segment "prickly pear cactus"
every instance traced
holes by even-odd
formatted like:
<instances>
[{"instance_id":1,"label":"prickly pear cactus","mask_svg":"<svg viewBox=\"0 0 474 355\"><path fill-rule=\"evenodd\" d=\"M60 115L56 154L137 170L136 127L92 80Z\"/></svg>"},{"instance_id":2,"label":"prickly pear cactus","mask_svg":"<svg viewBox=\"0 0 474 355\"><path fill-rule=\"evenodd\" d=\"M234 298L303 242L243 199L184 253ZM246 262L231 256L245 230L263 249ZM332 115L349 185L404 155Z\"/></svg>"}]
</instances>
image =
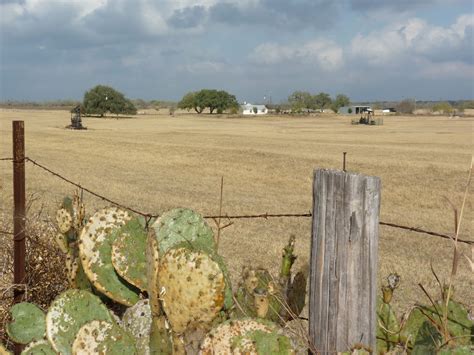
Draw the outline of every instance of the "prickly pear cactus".
<instances>
[{"instance_id":1,"label":"prickly pear cactus","mask_svg":"<svg viewBox=\"0 0 474 355\"><path fill-rule=\"evenodd\" d=\"M190 209L182 208L177 208L164 213L152 225L158 244L159 250L161 255L165 253L170 249L184 242L189 243L193 248L208 251L215 250L216 246L212 229L202 217L196 212Z\"/></svg>"},{"instance_id":2,"label":"prickly pear cactus","mask_svg":"<svg viewBox=\"0 0 474 355\"><path fill-rule=\"evenodd\" d=\"M278 340L277 336L280 332L280 328L275 324L271 322L259 319L245 318L247 319L230 320L220 324L211 330L204 339L201 344L200 353L204 355L219 354L232 354L234 349L239 349L244 351L257 346L257 343L253 344L253 340L258 338L259 348L270 345L273 349L275 345L274 340ZM282 352L285 354L292 353L292 346L286 347L287 343L286 340L281 343L287 352ZM266 338L265 334L272 334L271 338ZM250 345L248 339L252 340L252 345ZM265 352L259 352L263 354Z\"/></svg>"},{"instance_id":3,"label":"prickly pear cactus","mask_svg":"<svg viewBox=\"0 0 474 355\"><path fill-rule=\"evenodd\" d=\"M82 265L86 274L96 289L108 297L117 302L126 306L131 306L139 300L138 292L117 274L112 264L112 244L115 239L115 235L114 230L118 229L132 218L127 212L114 207L109 207L95 213L89 220L81 233L80 238L79 248Z\"/></svg>"},{"instance_id":4,"label":"prickly pear cactus","mask_svg":"<svg viewBox=\"0 0 474 355\"><path fill-rule=\"evenodd\" d=\"M151 325L149 346L151 355L165 355L173 353L173 346L171 332L169 325L164 314L159 316L153 316Z\"/></svg>"},{"instance_id":5,"label":"prickly pear cactus","mask_svg":"<svg viewBox=\"0 0 474 355\"><path fill-rule=\"evenodd\" d=\"M30 343L21 353L21 355L55 355L57 354L55 350L54 350L49 342L45 340L40 340Z\"/></svg>"},{"instance_id":6,"label":"prickly pear cactus","mask_svg":"<svg viewBox=\"0 0 474 355\"><path fill-rule=\"evenodd\" d=\"M197 325L210 324L224 306L224 299L226 286L224 275L218 263L213 260L209 255L201 251L192 251L182 246L168 251L160 261L158 277L158 282L162 291L161 298L163 308L174 332L182 333L190 326Z\"/></svg>"},{"instance_id":7,"label":"prickly pear cactus","mask_svg":"<svg viewBox=\"0 0 474 355\"><path fill-rule=\"evenodd\" d=\"M22 344L27 344L31 342L43 339L46 333L45 318L44 312L34 304L26 302L15 304L10 310L12 321L6 327L7 334L14 342Z\"/></svg>"},{"instance_id":8,"label":"prickly pear cactus","mask_svg":"<svg viewBox=\"0 0 474 355\"><path fill-rule=\"evenodd\" d=\"M386 303L381 300L379 300L377 307L377 340L376 344L378 353L385 353L395 346L398 342L399 338L400 326L397 317L390 304Z\"/></svg>"},{"instance_id":9,"label":"prickly pear cactus","mask_svg":"<svg viewBox=\"0 0 474 355\"><path fill-rule=\"evenodd\" d=\"M423 349L431 351L435 351L437 342L441 340L440 334L436 328L420 309L421 308L413 308L402 323L400 334L400 339L401 343L405 344L407 348L412 349L417 346L418 350Z\"/></svg>"},{"instance_id":10,"label":"prickly pear cactus","mask_svg":"<svg viewBox=\"0 0 474 355\"><path fill-rule=\"evenodd\" d=\"M145 249L146 251L147 235L145 230L138 218L134 218L115 232L115 240L112 245L112 263L117 273L124 279L131 284L143 291L147 290L147 275L146 271L147 263Z\"/></svg>"},{"instance_id":11,"label":"prickly pear cactus","mask_svg":"<svg viewBox=\"0 0 474 355\"><path fill-rule=\"evenodd\" d=\"M93 320L104 320L110 322L114 321L110 312L98 297L87 291L83 290L67 290L59 295L52 303L48 311L46 318L46 332L48 340L57 352L67 355L72 353L72 347L76 334L83 325Z\"/></svg>"},{"instance_id":12,"label":"prickly pear cactus","mask_svg":"<svg viewBox=\"0 0 474 355\"><path fill-rule=\"evenodd\" d=\"M134 355L138 354L135 345L135 340L132 335L112 322L94 320L83 325L77 333L72 346L72 353L75 355L85 355L120 354L127 354Z\"/></svg>"},{"instance_id":13,"label":"prickly pear cactus","mask_svg":"<svg viewBox=\"0 0 474 355\"><path fill-rule=\"evenodd\" d=\"M56 221L60 232L64 234L66 234L72 227L73 226L73 222L71 214L64 208L60 208L57 212L56 217Z\"/></svg>"},{"instance_id":14,"label":"prickly pear cactus","mask_svg":"<svg viewBox=\"0 0 474 355\"><path fill-rule=\"evenodd\" d=\"M135 337L138 354L143 355L150 355L150 349L149 347L152 318L149 301L147 299L139 301L133 306L126 310L122 318L122 326Z\"/></svg>"},{"instance_id":15,"label":"prickly pear cactus","mask_svg":"<svg viewBox=\"0 0 474 355\"><path fill-rule=\"evenodd\" d=\"M242 272L242 280L236 293L236 299L239 305L236 309L237 315L239 317L245 316L263 318L271 320L276 322L280 321L280 313L284 300L280 285L275 281L267 270L262 268L252 269L245 266Z\"/></svg>"},{"instance_id":16,"label":"prickly pear cactus","mask_svg":"<svg viewBox=\"0 0 474 355\"><path fill-rule=\"evenodd\" d=\"M279 355L296 354L289 338L284 335L276 333L269 333L259 330L257 330L241 336L235 337L232 341L231 348L233 354L240 354L244 355L251 354L281 354Z\"/></svg>"},{"instance_id":17,"label":"prickly pear cactus","mask_svg":"<svg viewBox=\"0 0 474 355\"><path fill-rule=\"evenodd\" d=\"M153 232L150 231L147 236L146 254L147 266L146 264L147 287L147 291L150 302L150 306L153 317L158 317L161 313L161 307L159 302L160 294L160 289L158 284L159 262L159 254L158 243L155 237Z\"/></svg>"}]
</instances>

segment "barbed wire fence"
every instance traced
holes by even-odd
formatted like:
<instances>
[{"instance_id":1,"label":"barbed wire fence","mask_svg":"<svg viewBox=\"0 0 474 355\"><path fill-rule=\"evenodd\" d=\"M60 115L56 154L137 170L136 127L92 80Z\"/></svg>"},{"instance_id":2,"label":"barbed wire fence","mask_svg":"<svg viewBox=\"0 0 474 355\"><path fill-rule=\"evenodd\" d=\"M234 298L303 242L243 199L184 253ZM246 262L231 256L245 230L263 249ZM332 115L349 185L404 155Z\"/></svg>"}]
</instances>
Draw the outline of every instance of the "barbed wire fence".
<instances>
[{"instance_id":1,"label":"barbed wire fence","mask_svg":"<svg viewBox=\"0 0 474 355\"><path fill-rule=\"evenodd\" d=\"M25 157L24 161L73 186L101 200L123 209L144 217L148 223L151 219L157 218L161 215L141 211L135 208L122 204L86 187L85 186L70 179L39 162L29 157ZM304 213L274 213L240 214L204 215L204 219L217 219L221 218L230 220L247 219L263 219L265 220L277 218L311 218L313 214L309 211ZM388 227L403 230L454 241L454 237L446 233L432 231L417 227L397 224L395 223L380 221L379 224ZM474 240L458 239L459 243L474 245ZM3 157L0 161L9 161L13 163L18 162L10 157ZM0 234L9 234L13 235L14 233L10 231L0 230Z\"/></svg>"}]
</instances>

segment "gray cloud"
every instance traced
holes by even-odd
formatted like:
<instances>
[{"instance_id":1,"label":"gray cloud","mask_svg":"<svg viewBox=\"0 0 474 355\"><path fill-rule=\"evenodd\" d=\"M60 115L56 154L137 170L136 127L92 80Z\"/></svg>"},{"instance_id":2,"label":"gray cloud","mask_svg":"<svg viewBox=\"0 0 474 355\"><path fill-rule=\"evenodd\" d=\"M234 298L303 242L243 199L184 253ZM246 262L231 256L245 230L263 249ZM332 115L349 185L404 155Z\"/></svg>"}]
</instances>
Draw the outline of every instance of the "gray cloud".
<instances>
[{"instance_id":1,"label":"gray cloud","mask_svg":"<svg viewBox=\"0 0 474 355\"><path fill-rule=\"evenodd\" d=\"M328 0L302 0L298 1L278 0L261 0L253 5L239 6L234 3L228 2L219 3L209 8L211 21L232 25L247 25L266 26L282 28L286 30L306 28L326 28L333 24L336 19L339 12L340 6L339 2Z\"/></svg>"},{"instance_id":2,"label":"gray cloud","mask_svg":"<svg viewBox=\"0 0 474 355\"><path fill-rule=\"evenodd\" d=\"M197 26L204 21L207 12L205 6L195 5L197 6L187 7L182 9L178 9L174 11L172 15L167 21L168 24L176 28L192 28Z\"/></svg>"}]
</instances>

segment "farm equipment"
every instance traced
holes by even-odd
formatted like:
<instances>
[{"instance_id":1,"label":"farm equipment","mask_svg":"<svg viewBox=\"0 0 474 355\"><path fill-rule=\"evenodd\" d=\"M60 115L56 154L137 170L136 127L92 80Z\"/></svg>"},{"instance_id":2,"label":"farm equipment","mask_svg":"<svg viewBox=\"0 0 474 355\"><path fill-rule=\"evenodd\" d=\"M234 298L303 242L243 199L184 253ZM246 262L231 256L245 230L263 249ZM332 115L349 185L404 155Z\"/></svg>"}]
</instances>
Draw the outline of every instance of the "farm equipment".
<instances>
[{"instance_id":1,"label":"farm equipment","mask_svg":"<svg viewBox=\"0 0 474 355\"><path fill-rule=\"evenodd\" d=\"M74 129L79 129L77 130L88 129L82 125L81 112L81 105L78 105L72 109L71 112L71 124L65 128Z\"/></svg>"},{"instance_id":2,"label":"farm equipment","mask_svg":"<svg viewBox=\"0 0 474 355\"><path fill-rule=\"evenodd\" d=\"M359 119L353 119L350 124L356 125L360 124L369 125L383 125L383 118L381 117L374 118L374 111L370 109L365 109L367 110L362 111Z\"/></svg>"}]
</instances>

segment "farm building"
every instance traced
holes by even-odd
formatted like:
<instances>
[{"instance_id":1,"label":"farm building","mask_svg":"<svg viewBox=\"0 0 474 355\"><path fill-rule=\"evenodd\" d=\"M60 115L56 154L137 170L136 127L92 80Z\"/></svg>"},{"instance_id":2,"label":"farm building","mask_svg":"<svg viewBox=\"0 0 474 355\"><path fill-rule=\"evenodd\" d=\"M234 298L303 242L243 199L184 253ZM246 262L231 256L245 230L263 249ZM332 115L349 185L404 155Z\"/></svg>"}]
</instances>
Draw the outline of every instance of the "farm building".
<instances>
[{"instance_id":1,"label":"farm building","mask_svg":"<svg viewBox=\"0 0 474 355\"><path fill-rule=\"evenodd\" d=\"M268 114L268 110L266 106L264 105L254 105L249 103L245 103L245 104L241 106L243 115L261 115Z\"/></svg>"},{"instance_id":2,"label":"farm building","mask_svg":"<svg viewBox=\"0 0 474 355\"><path fill-rule=\"evenodd\" d=\"M338 113L341 114L346 114L350 115L351 114L358 115L364 112L371 111L372 111L372 108L370 106L360 105L352 105L350 106L346 106L339 108Z\"/></svg>"}]
</instances>

